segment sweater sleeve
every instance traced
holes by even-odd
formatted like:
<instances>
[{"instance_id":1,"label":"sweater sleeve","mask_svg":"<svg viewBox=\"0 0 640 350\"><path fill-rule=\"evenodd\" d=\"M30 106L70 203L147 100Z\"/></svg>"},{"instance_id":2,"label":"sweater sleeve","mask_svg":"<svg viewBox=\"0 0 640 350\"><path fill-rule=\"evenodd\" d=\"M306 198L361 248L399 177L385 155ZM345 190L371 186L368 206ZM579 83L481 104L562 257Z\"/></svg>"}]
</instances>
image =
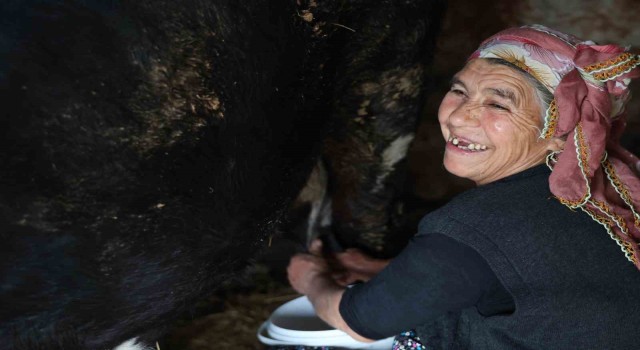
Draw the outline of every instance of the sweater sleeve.
<instances>
[{"instance_id":1,"label":"sweater sleeve","mask_svg":"<svg viewBox=\"0 0 640 350\"><path fill-rule=\"evenodd\" d=\"M416 235L402 252L379 274L368 282L354 286L344 292L340 305L340 313L350 328L360 335L372 339L379 339L399 334L401 331L408 330L432 322L444 313L455 311L478 304L487 291L495 290L496 283L501 286L496 276L482 257L476 251L464 244L441 234Z\"/></svg>"}]
</instances>

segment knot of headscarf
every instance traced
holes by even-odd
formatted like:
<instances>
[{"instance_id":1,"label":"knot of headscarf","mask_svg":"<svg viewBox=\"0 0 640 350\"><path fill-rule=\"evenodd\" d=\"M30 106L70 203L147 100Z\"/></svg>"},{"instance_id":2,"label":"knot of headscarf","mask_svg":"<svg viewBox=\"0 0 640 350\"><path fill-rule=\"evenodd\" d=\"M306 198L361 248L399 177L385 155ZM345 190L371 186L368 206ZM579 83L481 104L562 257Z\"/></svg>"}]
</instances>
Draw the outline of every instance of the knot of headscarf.
<instances>
[{"instance_id":1,"label":"knot of headscarf","mask_svg":"<svg viewBox=\"0 0 640 350\"><path fill-rule=\"evenodd\" d=\"M640 180L636 174L640 167L638 158L622 147L619 141L625 126L624 109L629 97L628 85L631 79L640 76L640 56L629 53L627 49L614 45L599 45L538 25L506 29L484 41L479 48L470 58L500 58L524 70L550 90L554 97L546 112L541 138L561 137L566 139L564 150L549 155L547 163L552 170L549 180L550 190L559 201L572 209L579 208L605 227L610 236L618 243L627 258L640 270Z\"/></svg>"}]
</instances>

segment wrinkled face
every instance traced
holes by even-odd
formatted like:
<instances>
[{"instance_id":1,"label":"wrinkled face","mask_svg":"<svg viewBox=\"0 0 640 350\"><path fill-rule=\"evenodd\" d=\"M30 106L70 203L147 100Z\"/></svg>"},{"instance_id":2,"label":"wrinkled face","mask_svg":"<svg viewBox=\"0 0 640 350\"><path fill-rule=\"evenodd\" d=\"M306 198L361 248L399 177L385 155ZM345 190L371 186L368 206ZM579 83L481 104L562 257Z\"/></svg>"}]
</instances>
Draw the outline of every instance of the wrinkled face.
<instances>
[{"instance_id":1,"label":"wrinkled face","mask_svg":"<svg viewBox=\"0 0 640 350\"><path fill-rule=\"evenodd\" d=\"M552 141L539 139L539 131L542 126L541 109L534 88L521 73L509 67L490 63L482 58L471 61L458 73L454 76L450 90L445 96L439 108L438 116L444 138L447 142L445 150L444 161L445 168L452 174L472 180L479 185L488 183L519 172L543 162L549 150L556 150L555 145Z\"/></svg>"}]
</instances>

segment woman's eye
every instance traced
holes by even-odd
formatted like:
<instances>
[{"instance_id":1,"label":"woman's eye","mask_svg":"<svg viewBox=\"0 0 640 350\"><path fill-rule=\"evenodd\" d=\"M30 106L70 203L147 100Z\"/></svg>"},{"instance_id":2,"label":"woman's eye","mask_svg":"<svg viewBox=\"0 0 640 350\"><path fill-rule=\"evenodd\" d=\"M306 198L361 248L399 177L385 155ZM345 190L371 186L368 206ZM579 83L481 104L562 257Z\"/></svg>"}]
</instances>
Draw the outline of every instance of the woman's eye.
<instances>
[{"instance_id":1,"label":"woman's eye","mask_svg":"<svg viewBox=\"0 0 640 350\"><path fill-rule=\"evenodd\" d=\"M506 107L500 104L496 103L490 103L489 106L496 109L507 111L509 111L510 110Z\"/></svg>"},{"instance_id":2,"label":"woman's eye","mask_svg":"<svg viewBox=\"0 0 640 350\"><path fill-rule=\"evenodd\" d=\"M450 92L456 95L464 96L465 95L464 91L461 90L456 88L452 88L451 87Z\"/></svg>"}]
</instances>

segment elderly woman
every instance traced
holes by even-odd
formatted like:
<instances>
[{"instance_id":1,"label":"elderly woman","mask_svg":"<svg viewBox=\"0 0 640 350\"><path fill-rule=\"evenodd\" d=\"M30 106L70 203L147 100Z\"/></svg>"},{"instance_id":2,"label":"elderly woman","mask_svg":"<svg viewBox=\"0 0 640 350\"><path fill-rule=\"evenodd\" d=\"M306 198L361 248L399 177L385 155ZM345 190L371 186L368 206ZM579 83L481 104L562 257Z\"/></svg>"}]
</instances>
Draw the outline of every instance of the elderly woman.
<instances>
[{"instance_id":1,"label":"elderly woman","mask_svg":"<svg viewBox=\"0 0 640 350\"><path fill-rule=\"evenodd\" d=\"M450 173L472 180L478 185L422 219L418 233L399 256L389 263L370 260L354 251L338 257L355 277L378 274L367 282L344 289L321 256L303 253L292 258L289 268L289 280L296 290L308 296L321 319L359 339L376 339L400 334L393 348L467 349L640 349L640 271L640 181L637 176L638 159L620 146L619 139L624 127L624 107L628 97L628 80L639 75L640 58L615 45L600 46L538 25L505 30L486 40L451 81L451 87L440 105L438 116L446 146L443 163Z\"/></svg>"}]
</instances>

